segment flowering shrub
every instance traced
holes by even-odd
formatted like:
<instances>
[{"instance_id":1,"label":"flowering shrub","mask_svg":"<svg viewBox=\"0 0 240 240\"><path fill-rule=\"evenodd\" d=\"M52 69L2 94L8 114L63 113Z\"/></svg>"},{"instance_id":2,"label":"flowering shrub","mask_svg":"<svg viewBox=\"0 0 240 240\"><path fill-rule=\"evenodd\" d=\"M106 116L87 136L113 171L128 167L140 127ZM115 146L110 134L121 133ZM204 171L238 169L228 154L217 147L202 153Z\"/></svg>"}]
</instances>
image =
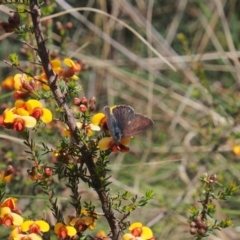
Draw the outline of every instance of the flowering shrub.
<instances>
[{"instance_id":1,"label":"flowering shrub","mask_svg":"<svg viewBox=\"0 0 240 240\"><path fill-rule=\"evenodd\" d=\"M109 168L110 156L121 155L132 151L130 141L137 134L147 130L153 126L153 121L148 117L134 111L131 106L124 105L105 106L101 112L96 112L96 106L102 103L95 97L78 97L84 95L81 78L82 72L87 69L86 64L78 59L66 56L67 48L67 29L72 29L72 22L64 25L59 21L56 25L63 40L60 45L60 53L47 49L48 42L54 41L50 27L53 19L42 23L41 16L53 13L55 1L19 0L2 0L0 4L11 3L12 9L9 19L0 23L1 30L7 33L16 33L19 38L25 42L21 51L25 53L28 59L27 64L23 65L21 57L14 53L9 53L9 60L4 62L17 72L9 74L2 82L2 88L10 92L14 100L12 103L6 101L2 106L3 110L0 116L0 126L10 137L13 133L21 138L20 143L26 147L27 160L30 165L27 171L22 168L15 169L10 164L0 174L0 226L11 240L87 239L106 240L153 240L159 238L150 227L152 222L159 221L161 214L148 224L141 222L139 212L134 216L138 222L130 223L129 218L136 210L145 206L154 196L153 190L149 190L140 197L127 191L115 193L112 191L111 172ZM209 175L205 172L200 178L202 189L199 200L188 212L189 233L196 239L206 238L210 232L231 226L233 222L229 218L219 221L213 217L216 209L215 200L227 200L238 188L234 183L222 191L215 192L215 187L219 184L216 174ZM17 195L10 186L12 180L15 185L22 184L30 188L34 187L33 196L28 196L38 200L42 197L49 202L46 210L40 207L36 209L36 215L32 214L31 203L24 208L20 202L24 195ZM187 170L192 178L192 169L179 168L188 190L192 183L188 177ZM220 143L226 141L228 133L224 133L219 140L213 139L216 144L212 149L212 153L216 151ZM151 67L151 61L147 65L140 59L139 64L145 70L156 73L155 67ZM174 182L167 180L167 191L172 193L172 183L178 182L175 174L165 174L174 178ZM199 71L200 79L207 91L211 94L211 89L206 83L203 72ZM201 125L204 138L208 139L206 128L210 129L203 118ZM236 156L240 157L240 147L236 141L231 150ZM84 193L85 189L81 189L80 182L84 185L94 197L84 199ZM179 122L183 123L184 129L192 129L192 124L185 123L185 119L179 116ZM216 112L208 111L217 118L213 121L215 125L223 119ZM133 177L138 176L145 168L133 168ZM181 111L177 111L177 115L183 111L184 106L191 106L193 102L184 100ZM175 207L175 203L189 194L185 193L168 206ZM206 104L214 107L218 103L207 98ZM154 91L155 78L152 78L148 89ZM20 170L28 173L24 175L23 181L19 180ZM179 38L187 50L187 45L182 34ZM227 109L226 113L231 110L235 115L238 111L237 104L235 109ZM146 177L153 183L157 180L151 175ZM150 101L155 104L159 101L148 96ZM154 53L158 53L151 45L146 44ZM165 86L156 90L166 93ZM190 142L191 138L187 135L184 142ZM160 58L169 66L174 67L163 58ZM119 22L114 16L103 14ZM145 42L144 38L137 34L138 38ZM4 161L8 163L8 156L4 156ZM178 95L173 94L174 98L179 99ZM172 127L179 123L173 121ZM148 1L150 6L155 1ZM52 5L45 7L50 1ZM63 197L57 195L60 191ZM178 92L183 91L177 87ZM175 113L170 111L170 116ZM237 125L237 120L233 125ZM166 109L165 104L162 108Z\"/></svg>"},{"instance_id":2,"label":"flowering shrub","mask_svg":"<svg viewBox=\"0 0 240 240\"><path fill-rule=\"evenodd\" d=\"M1 82L4 89L13 91L13 97L15 101L12 106L5 109L0 117L0 126L11 131L17 132L24 140L24 144L28 147L32 166L27 172L30 180L39 186L47 196L55 221L49 221L48 217L43 217L34 219L30 216L26 216L17 204L18 199L11 197L5 198L6 185L11 181L14 170L11 166L1 173L0 198L0 225L12 229L9 236L11 240L23 239L28 240L52 239L53 234L57 239L80 239L93 238L92 230L98 229L98 222L104 218L108 221L110 230L107 234L100 229L96 236L99 239L142 239L149 240L154 238L151 230L138 223L131 225L129 234L123 234L128 225L127 218L135 209L144 206L154 195L153 191L149 191L137 201L137 196L133 197L127 192L119 194L117 198L111 196L109 187L108 162L108 156L113 152L125 152L129 151L128 145L132 136L125 138L120 138L118 142L112 134L116 131L121 131L120 124L115 118L107 120L107 116L103 113L95 113L97 99L93 97L89 99L85 97L78 98L78 93L82 88L78 81L80 72L84 70L84 64L69 58L58 58L50 59L46 46L42 40L43 32L37 20L40 16L41 10L37 0L30 0L29 4L25 3L28 10L24 11L16 10L7 22L2 22L1 26L4 31L9 32L23 33L27 34L32 31L36 39L37 57L40 61L39 65L34 66L35 71L27 71L20 66L18 56L14 53L10 54L8 64L20 72L7 78ZM57 122L59 123L59 131L62 136L53 148L48 147L47 143L42 143L43 155L50 154L53 162L43 162L34 142L34 132L39 132L44 128L49 127ZM65 217L58 205L58 201L54 197L53 180L55 176L59 179L67 180L67 186L71 191L71 195L67 197L76 211ZM87 183L89 187L96 191L102 207L103 213L99 214L90 201L83 204L78 186L79 181ZM125 106L126 110L132 111L132 121L143 118L148 120L148 125L141 130L141 124L137 123L137 130L134 135L152 126L152 120L140 114L135 114L133 108ZM33 27L21 26L21 15L27 15L31 16ZM112 121L117 126L112 129L108 129ZM67 102L66 98L72 98L71 103ZM119 220L116 215L117 211L120 215Z\"/></svg>"}]
</instances>

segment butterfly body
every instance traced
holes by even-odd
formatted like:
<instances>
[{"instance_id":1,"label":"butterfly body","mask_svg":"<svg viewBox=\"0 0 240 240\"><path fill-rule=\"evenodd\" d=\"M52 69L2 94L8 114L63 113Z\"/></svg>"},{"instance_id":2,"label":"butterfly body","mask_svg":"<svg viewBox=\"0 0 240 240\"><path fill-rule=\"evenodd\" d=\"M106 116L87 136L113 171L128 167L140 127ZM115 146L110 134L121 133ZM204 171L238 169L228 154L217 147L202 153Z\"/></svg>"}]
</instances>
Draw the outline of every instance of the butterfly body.
<instances>
[{"instance_id":1,"label":"butterfly body","mask_svg":"<svg viewBox=\"0 0 240 240\"><path fill-rule=\"evenodd\" d=\"M116 145L120 145L121 139L131 137L146 130L152 126L153 125L153 121L149 118L146 116L136 113L132 107L125 105L119 105L117 106L111 110L108 106L104 107L104 111L107 118L107 125L111 135Z\"/></svg>"}]
</instances>

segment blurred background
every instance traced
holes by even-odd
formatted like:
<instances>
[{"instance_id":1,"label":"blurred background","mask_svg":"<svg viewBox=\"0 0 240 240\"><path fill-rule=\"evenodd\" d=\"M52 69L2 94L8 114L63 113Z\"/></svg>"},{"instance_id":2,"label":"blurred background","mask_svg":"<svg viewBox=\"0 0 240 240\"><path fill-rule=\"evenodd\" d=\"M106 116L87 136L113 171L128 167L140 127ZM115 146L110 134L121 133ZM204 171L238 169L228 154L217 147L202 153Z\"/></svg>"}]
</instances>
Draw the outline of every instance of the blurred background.
<instances>
[{"instance_id":1,"label":"blurred background","mask_svg":"<svg viewBox=\"0 0 240 240\"><path fill-rule=\"evenodd\" d=\"M219 186L228 186L232 183L239 184L240 174L240 153L237 147L240 146L239 110L240 106L240 65L239 61L240 53L240 0L139 0L135 1L121 0L85 0L80 1L46 0L43 7L42 18L43 30L47 37L46 43L52 57L64 58L69 57L83 64L84 70L78 75L84 90L79 93L79 97L97 97L97 111L101 111L105 105L125 104L133 107L136 112L146 115L155 121L152 129L134 137L130 146L130 153L112 154L110 167L113 194L119 191L128 191L141 197L147 190L152 190L157 194L150 204L134 212L129 219L132 222L139 221L153 230L156 239L195 239L190 235L188 221L190 205L198 206L201 184L198 177L205 172L218 175ZM5 168L6 164L12 164L16 171L7 193L19 197L25 214L39 216L39 205L52 218L47 207L47 198L32 184L26 172L31 166L22 144L15 132L0 128L0 167ZM9 76L18 73L3 62L11 52L16 52L19 56L21 66L29 68L29 61L33 61L29 54L29 49L16 34L4 33L1 29L0 42L0 81L4 81ZM234 221L233 227L212 233L207 239L240 239L239 192L225 202L215 202L217 206L216 218L220 220L229 217ZM37 143L49 141L49 146L56 147L56 140L60 135L55 123L34 136ZM72 208L68 200L69 193L63 182L56 186L56 196L64 213L71 214ZM12 93L1 87L0 92L0 104L1 112L13 103ZM80 183L83 199L99 205L96 194L85 185ZM0 5L1 14L0 21L6 21L13 5ZM102 229L109 232L104 221L98 221L96 231ZM27 40L34 46L33 34ZM49 161L50 156L43 156L43 162Z\"/></svg>"}]
</instances>

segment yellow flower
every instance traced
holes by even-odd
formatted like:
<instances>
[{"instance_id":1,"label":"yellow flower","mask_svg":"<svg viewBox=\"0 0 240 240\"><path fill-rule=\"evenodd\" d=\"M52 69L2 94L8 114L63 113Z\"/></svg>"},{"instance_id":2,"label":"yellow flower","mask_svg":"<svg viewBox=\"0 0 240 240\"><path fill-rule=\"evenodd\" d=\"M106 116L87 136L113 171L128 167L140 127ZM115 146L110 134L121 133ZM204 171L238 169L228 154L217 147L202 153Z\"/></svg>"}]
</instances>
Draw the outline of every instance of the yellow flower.
<instances>
[{"instance_id":1,"label":"yellow flower","mask_svg":"<svg viewBox=\"0 0 240 240\"><path fill-rule=\"evenodd\" d=\"M129 144L131 139L130 137L121 139L120 144L116 145L114 139L111 137L104 137L98 142L98 146L100 150L105 151L103 150L111 149L111 151L115 153L116 152L120 151L123 152L127 152L129 151L129 147L125 146Z\"/></svg>"},{"instance_id":2,"label":"yellow flower","mask_svg":"<svg viewBox=\"0 0 240 240\"><path fill-rule=\"evenodd\" d=\"M78 232L82 232L86 230L86 229L90 229L91 230L95 229L95 222L97 218L98 220L98 215L94 212L89 211L86 209L81 209L80 217L76 217L68 216L67 221L68 224L75 227L76 228Z\"/></svg>"},{"instance_id":3,"label":"yellow flower","mask_svg":"<svg viewBox=\"0 0 240 240\"><path fill-rule=\"evenodd\" d=\"M91 123L87 125L84 126L84 124L80 122L77 122L76 124L79 130L80 129L85 129L86 133L89 136L91 136L95 133L92 131L100 131L100 127ZM71 135L69 130L68 127L66 127L63 132L63 134L65 137L69 137Z\"/></svg>"},{"instance_id":4,"label":"yellow flower","mask_svg":"<svg viewBox=\"0 0 240 240\"><path fill-rule=\"evenodd\" d=\"M35 221L30 220L23 222L23 224L21 225L21 229L23 232L27 232L39 234L41 232L45 232L49 231L50 228L48 223L42 220Z\"/></svg>"},{"instance_id":5,"label":"yellow flower","mask_svg":"<svg viewBox=\"0 0 240 240\"><path fill-rule=\"evenodd\" d=\"M26 91L25 87L24 89L24 84L27 83L29 83L31 78L29 77L25 74L16 74L14 77L14 89L20 91Z\"/></svg>"},{"instance_id":6,"label":"yellow flower","mask_svg":"<svg viewBox=\"0 0 240 240\"><path fill-rule=\"evenodd\" d=\"M64 60L65 66L66 64L69 68L65 70L62 69L59 73L59 77L60 76L64 78L72 78L74 80L78 80L78 77L74 74L77 72L81 70L81 65L77 63L76 63L70 59L69 58L65 58Z\"/></svg>"},{"instance_id":7,"label":"yellow flower","mask_svg":"<svg viewBox=\"0 0 240 240\"><path fill-rule=\"evenodd\" d=\"M14 240L21 232L22 234L21 227L19 226L13 226L13 229L11 233L9 238L10 240Z\"/></svg>"},{"instance_id":8,"label":"yellow flower","mask_svg":"<svg viewBox=\"0 0 240 240\"><path fill-rule=\"evenodd\" d=\"M19 234L13 239L16 240L42 240L42 237L36 234L36 233L33 233L29 234Z\"/></svg>"},{"instance_id":9,"label":"yellow flower","mask_svg":"<svg viewBox=\"0 0 240 240\"><path fill-rule=\"evenodd\" d=\"M233 153L237 156L240 156L240 145L234 145L232 149Z\"/></svg>"},{"instance_id":10,"label":"yellow flower","mask_svg":"<svg viewBox=\"0 0 240 240\"><path fill-rule=\"evenodd\" d=\"M0 182L2 182L7 183L11 181L14 171L14 169L10 164L6 169L0 172Z\"/></svg>"},{"instance_id":11,"label":"yellow flower","mask_svg":"<svg viewBox=\"0 0 240 240\"><path fill-rule=\"evenodd\" d=\"M54 228L54 231L57 236L62 239L64 239L68 237L68 236L71 237L75 235L76 235L77 232L75 228L71 226L67 226L61 223L57 223Z\"/></svg>"},{"instance_id":12,"label":"yellow flower","mask_svg":"<svg viewBox=\"0 0 240 240\"><path fill-rule=\"evenodd\" d=\"M129 233L125 233L127 234L124 234L122 240L146 240L140 237L136 237L133 235Z\"/></svg>"},{"instance_id":13,"label":"yellow flower","mask_svg":"<svg viewBox=\"0 0 240 240\"><path fill-rule=\"evenodd\" d=\"M3 88L9 90L13 90L14 88L14 77L12 76L7 77L5 80L3 80L1 84Z\"/></svg>"},{"instance_id":14,"label":"yellow flower","mask_svg":"<svg viewBox=\"0 0 240 240\"><path fill-rule=\"evenodd\" d=\"M12 112L17 114L21 116L31 116L35 118L37 120L41 119L44 123L48 123L52 121L52 115L51 111L46 108L43 107L41 102L37 100L33 99L31 99L26 102L25 102L22 100L17 100L15 103L15 108L12 109Z\"/></svg>"},{"instance_id":15,"label":"yellow flower","mask_svg":"<svg viewBox=\"0 0 240 240\"><path fill-rule=\"evenodd\" d=\"M44 123L48 123L52 121L52 115L51 111L46 108L43 108L42 103L39 101L32 99L26 102L27 109L30 115L34 117L34 118L38 120L40 118Z\"/></svg>"},{"instance_id":16,"label":"yellow flower","mask_svg":"<svg viewBox=\"0 0 240 240\"><path fill-rule=\"evenodd\" d=\"M142 223L138 222L134 222L136 223L131 224L129 228L129 231L130 229L132 235L135 237L140 237L144 240L149 240L154 238L153 235L152 231L151 229L147 227L142 225ZM127 240L127 238L123 239L125 240L125 239Z\"/></svg>"},{"instance_id":17,"label":"yellow flower","mask_svg":"<svg viewBox=\"0 0 240 240\"><path fill-rule=\"evenodd\" d=\"M4 115L0 116L0 125L9 129L13 129L20 132L24 130L25 127L32 128L36 125L36 120L34 117L28 116L22 116L14 113L13 110L14 109L6 109L3 114Z\"/></svg>"},{"instance_id":18,"label":"yellow flower","mask_svg":"<svg viewBox=\"0 0 240 240\"><path fill-rule=\"evenodd\" d=\"M23 218L19 215L11 211L12 210L8 207L4 207L0 208L0 223L3 224L8 227L12 225L17 226L21 225L23 221Z\"/></svg>"},{"instance_id":19,"label":"yellow flower","mask_svg":"<svg viewBox=\"0 0 240 240\"><path fill-rule=\"evenodd\" d=\"M54 59L53 61L52 59L50 63L52 67L54 72L58 74L62 69L61 68L61 61L57 59Z\"/></svg>"}]
</instances>

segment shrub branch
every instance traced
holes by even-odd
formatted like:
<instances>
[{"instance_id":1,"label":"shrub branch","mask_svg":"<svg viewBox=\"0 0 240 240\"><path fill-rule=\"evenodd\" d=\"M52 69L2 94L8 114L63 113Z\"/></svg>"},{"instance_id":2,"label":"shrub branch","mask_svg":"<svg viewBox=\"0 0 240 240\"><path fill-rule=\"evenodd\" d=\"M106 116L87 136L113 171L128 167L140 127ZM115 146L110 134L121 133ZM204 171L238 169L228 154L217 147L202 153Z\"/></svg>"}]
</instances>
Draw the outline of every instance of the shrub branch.
<instances>
[{"instance_id":1,"label":"shrub branch","mask_svg":"<svg viewBox=\"0 0 240 240\"><path fill-rule=\"evenodd\" d=\"M48 79L48 83L53 94L60 108L64 111L66 124L68 125L72 137L77 147L80 151L82 160L86 165L92 179L92 187L95 188L101 202L102 208L111 230L112 235L112 239L117 240L121 240L121 230L118 223L113 211L112 207L110 203L110 198L106 190L99 185L100 181L100 177L96 173L95 169L95 165L92 158L92 155L85 145L81 141L78 135L78 131L75 119L68 106L66 102L65 98L60 89L57 83L57 76L54 72L50 63L48 52L46 48L45 41L43 34L40 20L41 16L41 12L37 0L30 0L30 13L32 18L34 33L36 38L37 46L38 46L37 51L42 63L45 72Z\"/></svg>"}]
</instances>

